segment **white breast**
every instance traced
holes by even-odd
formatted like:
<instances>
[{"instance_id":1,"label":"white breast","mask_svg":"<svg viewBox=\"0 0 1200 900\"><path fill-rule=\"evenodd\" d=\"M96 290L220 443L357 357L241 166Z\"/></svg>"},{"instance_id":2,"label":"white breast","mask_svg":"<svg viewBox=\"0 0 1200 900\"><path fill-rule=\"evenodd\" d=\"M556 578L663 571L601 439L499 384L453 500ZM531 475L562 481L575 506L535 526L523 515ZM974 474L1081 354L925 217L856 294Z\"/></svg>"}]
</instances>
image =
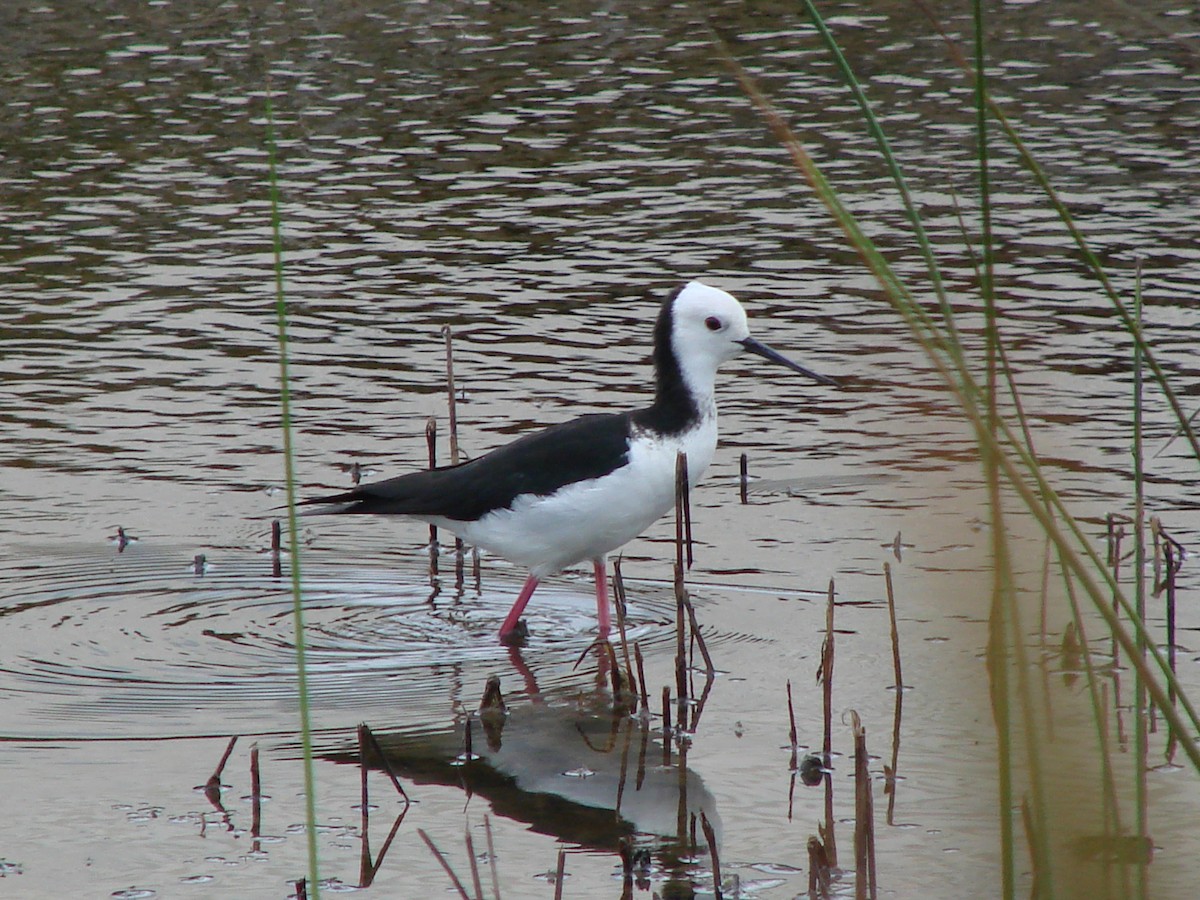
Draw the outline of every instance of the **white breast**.
<instances>
[{"instance_id":1,"label":"white breast","mask_svg":"<svg viewBox=\"0 0 1200 900\"><path fill-rule=\"evenodd\" d=\"M681 450L687 454L690 487L695 485L711 461L718 436L715 409L688 432L666 438L652 434L636 434L631 442L628 464L599 478L574 483L549 496L519 496L511 508L490 513L471 523L434 518L431 522L460 536L466 542L530 569L538 579L552 575L575 563L608 554L641 533L674 506L676 455Z\"/></svg>"}]
</instances>

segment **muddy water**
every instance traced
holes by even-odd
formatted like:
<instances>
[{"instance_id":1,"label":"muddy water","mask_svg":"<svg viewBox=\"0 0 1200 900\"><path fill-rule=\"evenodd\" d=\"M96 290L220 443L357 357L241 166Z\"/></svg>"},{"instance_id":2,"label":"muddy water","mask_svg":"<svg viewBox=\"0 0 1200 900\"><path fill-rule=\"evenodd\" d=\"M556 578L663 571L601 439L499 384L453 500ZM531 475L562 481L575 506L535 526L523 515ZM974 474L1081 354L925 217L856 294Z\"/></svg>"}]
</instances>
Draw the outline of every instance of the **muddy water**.
<instances>
[{"instance_id":1,"label":"muddy water","mask_svg":"<svg viewBox=\"0 0 1200 900\"><path fill-rule=\"evenodd\" d=\"M824 812L821 792L789 785L785 681L793 681L801 744L818 745L821 709L813 684L830 577L840 592L835 709L862 715L877 776L891 759L895 705L880 566L890 559L896 579L906 678L894 812L878 834L880 884L898 894L955 897L999 890L994 737L985 687L987 515L971 443L952 402L715 56L699 11L671 4L555 4L536 13L496 5L363 3L8 6L0 14L7 52L0 66L0 270L4 278L0 478L0 773L6 812L0 847L7 896L284 896L306 869L289 598L265 554L282 476L263 95L275 93L299 479L307 491L346 484L354 461L386 475L424 464L426 417L438 415L445 449L441 327L455 329L461 442L472 455L576 411L625 408L649 391L648 334L658 298L683 278L702 277L746 299L758 337L845 383L835 392L740 359L728 365L720 387L722 447L693 500L698 561L689 579L719 672L685 763L689 782L720 820L723 871L762 896L791 897L807 887L806 841ZM604 702L589 667L573 668L593 625L586 571L545 586L529 613L535 636L520 655L498 648L491 636L523 574L494 559L457 584L449 557L431 581L421 525L318 521L303 529L323 872L333 888L361 883L359 777L344 760L359 722L444 763L489 674L497 672L527 735L557 734L534 709L592 717ZM1200 229L1194 177L1200 119L1196 16L1162 3L1111 17L1090 3L1014 5L991 22L997 91L1126 295L1141 257L1149 336L1182 395L1196 395ZM1009 347L1038 447L1056 484L1089 521L1129 508L1129 348L1110 309L1011 153L997 149L997 273ZM912 179L973 347L979 308L954 196L975 239L969 92L926 22L904 3L829 10ZM567 848L568 897L620 893L616 835L571 830L585 804L531 822L532 795L479 792L466 806L459 782L413 763L401 773L415 799L368 891L414 897L447 883L416 831L424 828L466 873L462 833L490 815L503 896L545 896L559 846ZM720 3L708 10L903 273L925 283L884 172L812 34L792 5ZM671 525L661 523L625 550L632 634L643 645L651 688L672 682ZM1168 767L1151 774L1156 887L1165 895L1185 883L1196 784ZM1196 543L1196 465L1173 443L1151 463L1150 506L1185 543ZM674 876L709 890L707 862L671 862L648 818L630 832L653 852L647 876L658 891ZM838 820L853 816L849 726L836 721L834 785ZM377 853L399 808L380 774L368 834ZM1153 451L1172 433L1165 404L1152 392L1146 417ZM199 792L235 734L219 806ZM258 746L266 801L254 828L248 758ZM1194 685L1193 620L1183 607L1182 676ZM756 478L749 505L738 504L736 472L743 451ZM1042 546L1018 527L1017 544L1036 573Z\"/></svg>"}]
</instances>

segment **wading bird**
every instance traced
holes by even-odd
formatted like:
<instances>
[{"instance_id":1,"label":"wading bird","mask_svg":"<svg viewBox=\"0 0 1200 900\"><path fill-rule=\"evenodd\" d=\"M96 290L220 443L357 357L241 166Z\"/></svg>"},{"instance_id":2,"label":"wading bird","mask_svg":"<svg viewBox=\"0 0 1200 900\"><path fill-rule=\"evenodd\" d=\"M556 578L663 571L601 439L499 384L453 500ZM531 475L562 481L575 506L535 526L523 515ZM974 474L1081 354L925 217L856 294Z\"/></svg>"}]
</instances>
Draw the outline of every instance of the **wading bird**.
<instances>
[{"instance_id":1,"label":"wading bird","mask_svg":"<svg viewBox=\"0 0 1200 900\"><path fill-rule=\"evenodd\" d=\"M633 411L587 415L529 434L466 463L409 473L330 496L306 500L303 505L320 505L317 514L404 515L445 529L469 544L528 568L530 573L500 629L500 641L508 642L518 635L520 616L541 580L585 559L593 561L600 636L606 636L610 627L606 556L641 533L674 505L677 453L686 453L689 488L695 485L711 462L718 436L714 384L719 365L746 350L827 385L837 382L800 366L750 336L746 314L738 300L726 292L694 280L675 291L662 305L654 330L655 397L650 406Z\"/></svg>"}]
</instances>

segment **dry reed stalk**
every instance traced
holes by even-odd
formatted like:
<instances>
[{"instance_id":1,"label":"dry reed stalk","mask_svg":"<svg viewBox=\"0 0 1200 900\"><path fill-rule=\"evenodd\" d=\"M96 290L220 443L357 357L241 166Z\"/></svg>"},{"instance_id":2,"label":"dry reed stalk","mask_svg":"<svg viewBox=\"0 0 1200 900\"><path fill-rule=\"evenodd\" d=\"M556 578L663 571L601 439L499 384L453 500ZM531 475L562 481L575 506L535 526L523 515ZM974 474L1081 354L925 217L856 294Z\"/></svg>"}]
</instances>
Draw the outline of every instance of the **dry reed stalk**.
<instances>
[{"instance_id":1,"label":"dry reed stalk","mask_svg":"<svg viewBox=\"0 0 1200 900\"><path fill-rule=\"evenodd\" d=\"M713 874L713 884L716 900L722 900L722 881L720 867L719 853L714 829L702 810L700 816L701 826L711 855Z\"/></svg>"},{"instance_id":2,"label":"dry reed stalk","mask_svg":"<svg viewBox=\"0 0 1200 900\"><path fill-rule=\"evenodd\" d=\"M492 882L493 896L493 900L501 900L498 879L498 873L492 831L489 817L485 815L484 818L487 852L489 860L489 866Z\"/></svg>"},{"instance_id":3,"label":"dry reed stalk","mask_svg":"<svg viewBox=\"0 0 1200 900\"><path fill-rule=\"evenodd\" d=\"M407 813L409 807L406 805L403 811L396 817L376 859L372 863L366 831L362 834L363 848L360 873L360 888L369 888L383 863L387 853L390 848Z\"/></svg>"},{"instance_id":4,"label":"dry reed stalk","mask_svg":"<svg viewBox=\"0 0 1200 900\"><path fill-rule=\"evenodd\" d=\"M866 732L857 713L853 709L850 713L855 749L855 837L856 897L860 900L876 900L876 889L875 842L872 787L868 764L869 760L866 744Z\"/></svg>"},{"instance_id":5,"label":"dry reed stalk","mask_svg":"<svg viewBox=\"0 0 1200 900\"><path fill-rule=\"evenodd\" d=\"M678 762L676 768L678 795L676 833L679 844L687 854L695 853L694 819L692 832L689 838L688 827L687 777L687 760L688 742L681 739L679 743Z\"/></svg>"},{"instance_id":6,"label":"dry reed stalk","mask_svg":"<svg viewBox=\"0 0 1200 900\"><path fill-rule=\"evenodd\" d=\"M693 564L693 544L690 511L690 495L688 479L688 464L686 452L677 452L676 470L677 543L682 542L686 549L686 565L689 570ZM677 556L680 561L682 570L682 556Z\"/></svg>"},{"instance_id":7,"label":"dry reed stalk","mask_svg":"<svg viewBox=\"0 0 1200 900\"><path fill-rule=\"evenodd\" d=\"M1152 582L1155 586L1155 596L1157 596L1157 586L1161 581L1161 566L1162 562L1161 541L1159 531L1161 522L1157 516L1149 516L1149 523L1150 530L1153 540L1153 577Z\"/></svg>"},{"instance_id":8,"label":"dry reed stalk","mask_svg":"<svg viewBox=\"0 0 1200 900\"><path fill-rule=\"evenodd\" d=\"M483 890L478 865L478 861L475 855L473 841L470 831L469 823L464 826L464 841L471 871L472 883L476 900L483 900Z\"/></svg>"},{"instance_id":9,"label":"dry reed stalk","mask_svg":"<svg viewBox=\"0 0 1200 900\"><path fill-rule=\"evenodd\" d=\"M895 680L894 684L897 692L903 692L902 667L894 593L890 563L884 562L883 567L885 578L890 624Z\"/></svg>"},{"instance_id":10,"label":"dry reed stalk","mask_svg":"<svg viewBox=\"0 0 1200 900\"><path fill-rule=\"evenodd\" d=\"M887 812L887 824L894 825L894 812L896 796L896 774L900 741L900 728L904 688L902 675L901 660L894 592L890 565L886 561L883 566L885 579L891 631L896 696L894 706L891 765L884 765L885 781L885 793L888 797ZM897 534L897 544L900 538Z\"/></svg>"},{"instance_id":11,"label":"dry reed stalk","mask_svg":"<svg viewBox=\"0 0 1200 900\"><path fill-rule=\"evenodd\" d=\"M281 523L279 520L273 520L271 528L271 543L272 577L277 578L282 578L281 552L282 554ZM123 541L124 535L122 531L121 536Z\"/></svg>"},{"instance_id":12,"label":"dry reed stalk","mask_svg":"<svg viewBox=\"0 0 1200 900\"><path fill-rule=\"evenodd\" d=\"M555 900L562 900L563 892L563 885L565 877L565 849L560 848L558 854L557 867L555 881L555 892L554 894Z\"/></svg>"},{"instance_id":13,"label":"dry reed stalk","mask_svg":"<svg viewBox=\"0 0 1200 900\"><path fill-rule=\"evenodd\" d=\"M826 635L822 645L821 662L818 672L818 679L823 685L823 748L822 759L825 772L825 830L823 842L829 866L836 867L837 857L832 789L832 692L835 642L834 633L835 583L831 578L829 583L826 625Z\"/></svg>"},{"instance_id":14,"label":"dry reed stalk","mask_svg":"<svg viewBox=\"0 0 1200 900\"><path fill-rule=\"evenodd\" d=\"M699 627L693 605L690 599L690 595L685 591L683 597L683 601L688 617L690 628L690 635L695 643L699 648L701 655L705 662L705 671L708 679L712 679L716 670L705 641Z\"/></svg>"},{"instance_id":15,"label":"dry reed stalk","mask_svg":"<svg viewBox=\"0 0 1200 900\"><path fill-rule=\"evenodd\" d=\"M456 397L452 342L452 331L448 325L442 328L445 346L450 446L452 465L457 465L460 460L457 426Z\"/></svg>"},{"instance_id":16,"label":"dry reed stalk","mask_svg":"<svg viewBox=\"0 0 1200 900\"><path fill-rule=\"evenodd\" d=\"M221 805L221 777L225 766L232 752L237 741L237 736L232 736L229 741L216 768L205 784L204 793L208 800L219 809Z\"/></svg>"},{"instance_id":17,"label":"dry reed stalk","mask_svg":"<svg viewBox=\"0 0 1200 900\"><path fill-rule=\"evenodd\" d=\"M250 757L251 798L252 808L251 837L259 838L261 831L261 813L262 801L261 778L259 750L256 744L251 747Z\"/></svg>"},{"instance_id":18,"label":"dry reed stalk","mask_svg":"<svg viewBox=\"0 0 1200 900\"><path fill-rule=\"evenodd\" d=\"M746 505L748 502L748 456L744 451L740 456L739 465L739 491L741 504Z\"/></svg>"},{"instance_id":19,"label":"dry reed stalk","mask_svg":"<svg viewBox=\"0 0 1200 900\"><path fill-rule=\"evenodd\" d=\"M1185 553L1184 547L1167 533L1159 520L1155 519L1153 523L1157 535L1160 539L1164 558L1163 575L1161 585L1156 586L1156 593L1162 592L1165 596L1166 634L1168 665L1173 675L1176 671L1176 576L1181 568ZM1172 704L1177 700L1174 680L1169 686L1169 697Z\"/></svg>"},{"instance_id":20,"label":"dry reed stalk","mask_svg":"<svg viewBox=\"0 0 1200 900\"><path fill-rule=\"evenodd\" d=\"M644 664L643 657L639 643L634 641L634 654L636 663L637 675L640 697L641 712L644 717L649 718L648 696L644 671Z\"/></svg>"},{"instance_id":21,"label":"dry reed stalk","mask_svg":"<svg viewBox=\"0 0 1200 900\"><path fill-rule=\"evenodd\" d=\"M460 452L457 427L456 392L455 385L451 328L447 325L441 329L445 342L450 452L452 465L457 465L460 461ZM455 543L456 561L456 583L460 588L463 582L463 540L456 537Z\"/></svg>"},{"instance_id":22,"label":"dry reed stalk","mask_svg":"<svg viewBox=\"0 0 1200 900\"><path fill-rule=\"evenodd\" d=\"M810 866L809 873L809 887L808 891L810 900L829 897L831 882L830 862L825 847L817 836L810 836L807 845Z\"/></svg>"},{"instance_id":23,"label":"dry reed stalk","mask_svg":"<svg viewBox=\"0 0 1200 900\"><path fill-rule=\"evenodd\" d=\"M901 724L903 697L903 691L897 691L895 697L893 723L891 765L884 765L885 783L885 792L888 797L886 820L888 825L895 825L894 815L897 787L897 779L898 759L901 737Z\"/></svg>"},{"instance_id":24,"label":"dry reed stalk","mask_svg":"<svg viewBox=\"0 0 1200 900\"><path fill-rule=\"evenodd\" d=\"M789 721L789 743L791 750L791 755L789 768L793 771L797 769L798 739L791 684L790 679L786 680L786 690Z\"/></svg>"},{"instance_id":25,"label":"dry reed stalk","mask_svg":"<svg viewBox=\"0 0 1200 900\"><path fill-rule=\"evenodd\" d=\"M621 837L618 842L618 851L622 866L622 892L619 900L632 900L633 892L634 851L630 842L627 838Z\"/></svg>"},{"instance_id":26,"label":"dry reed stalk","mask_svg":"<svg viewBox=\"0 0 1200 900\"><path fill-rule=\"evenodd\" d=\"M437 424L435 416L430 416L427 420L425 432L427 445L428 465L430 470L436 468L437 462L437 449L436 440ZM429 532L430 574L435 577L438 573L438 563L439 551L437 526L430 524Z\"/></svg>"},{"instance_id":27,"label":"dry reed stalk","mask_svg":"<svg viewBox=\"0 0 1200 900\"><path fill-rule=\"evenodd\" d=\"M462 900L472 900L442 853L423 829L418 828L417 832L430 850L449 878Z\"/></svg>"},{"instance_id":28,"label":"dry reed stalk","mask_svg":"<svg viewBox=\"0 0 1200 900\"><path fill-rule=\"evenodd\" d=\"M663 767L670 765L672 729L670 708L671 708L670 690L669 686L664 686L662 690L663 750Z\"/></svg>"},{"instance_id":29,"label":"dry reed stalk","mask_svg":"<svg viewBox=\"0 0 1200 900\"><path fill-rule=\"evenodd\" d=\"M621 560L619 556L613 563L613 588L614 604L620 643L626 671L633 684L630 689L633 693L638 694L641 686L641 674L639 670L634 682L633 667L631 661L626 629L626 614L627 610L626 595L621 568ZM640 693L644 698L644 690Z\"/></svg>"},{"instance_id":30,"label":"dry reed stalk","mask_svg":"<svg viewBox=\"0 0 1200 900\"><path fill-rule=\"evenodd\" d=\"M365 761L365 747L370 746L378 759L382 768L388 776L397 791L405 801L406 807L411 802L396 773L374 734L366 723L361 723L358 727L358 733L360 745L360 758Z\"/></svg>"},{"instance_id":31,"label":"dry reed stalk","mask_svg":"<svg viewBox=\"0 0 1200 900\"><path fill-rule=\"evenodd\" d=\"M1109 514L1107 518L1110 540L1110 562L1112 569L1114 582L1120 584L1121 542L1124 536L1124 528L1122 524L1116 522L1116 516ZM1114 672L1120 667L1120 652L1115 634L1112 640L1112 655ZM1118 594L1114 590L1113 603L1113 615L1118 617L1120 612Z\"/></svg>"}]
</instances>

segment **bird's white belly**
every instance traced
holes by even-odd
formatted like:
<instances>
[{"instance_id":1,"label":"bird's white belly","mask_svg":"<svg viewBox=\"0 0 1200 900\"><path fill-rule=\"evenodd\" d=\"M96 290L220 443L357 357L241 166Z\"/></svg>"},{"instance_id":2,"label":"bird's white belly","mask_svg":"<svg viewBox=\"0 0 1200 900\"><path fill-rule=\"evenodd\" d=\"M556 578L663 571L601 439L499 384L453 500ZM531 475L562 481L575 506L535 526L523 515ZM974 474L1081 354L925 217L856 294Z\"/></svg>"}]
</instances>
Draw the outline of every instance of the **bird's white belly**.
<instances>
[{"instance_id":1,"label":"bird's white belly","mask_svg":"<svg viewBox=\"0 0 1200 900\"><path fill-rule=\"evenodd\" d=\"M638 437L631 443L628 464L602 477L571 484L548 496L522 495L515 500L511 508L490 512L476 521L430 520L475 546L529 568L536 577L546 577L580 561L603 556L640 534L674 505L676 454L681 449L688 454L689 483L694 486L711 461L717 435L715 415L705 417L697 427L674 439Z\"/></svg>"}]
</instances>

